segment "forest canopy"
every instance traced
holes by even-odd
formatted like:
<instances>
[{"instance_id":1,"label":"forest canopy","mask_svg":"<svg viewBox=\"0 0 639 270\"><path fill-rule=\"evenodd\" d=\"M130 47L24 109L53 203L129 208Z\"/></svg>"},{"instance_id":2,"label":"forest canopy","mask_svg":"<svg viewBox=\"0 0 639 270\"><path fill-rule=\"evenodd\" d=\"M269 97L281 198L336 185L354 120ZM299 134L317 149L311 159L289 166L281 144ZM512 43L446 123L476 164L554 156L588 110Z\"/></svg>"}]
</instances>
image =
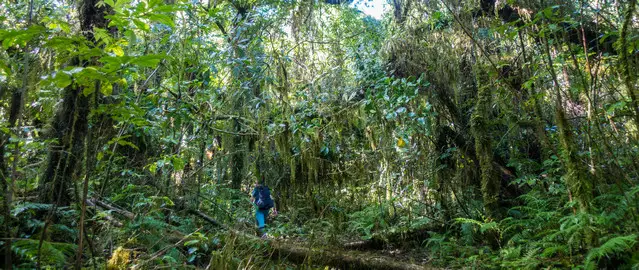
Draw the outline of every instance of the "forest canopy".
<instances>
[{"instance_id":1,"label":"forest canopy","mask_svg":"<svg viewBox=\"0 0 639 270\"><path fill-rule=\"evenodd\" d=\"M42 268L145 269L329 269L518 268L639 269L639 14L636 1L480 0L76 0L0 0L0 234L0 262L4 269ZM258 208L250 193L263 180L275 203L262 238L255 236ZM357 9L363 6L386 10L379 19Z\"/></svg>"}]
</instances>

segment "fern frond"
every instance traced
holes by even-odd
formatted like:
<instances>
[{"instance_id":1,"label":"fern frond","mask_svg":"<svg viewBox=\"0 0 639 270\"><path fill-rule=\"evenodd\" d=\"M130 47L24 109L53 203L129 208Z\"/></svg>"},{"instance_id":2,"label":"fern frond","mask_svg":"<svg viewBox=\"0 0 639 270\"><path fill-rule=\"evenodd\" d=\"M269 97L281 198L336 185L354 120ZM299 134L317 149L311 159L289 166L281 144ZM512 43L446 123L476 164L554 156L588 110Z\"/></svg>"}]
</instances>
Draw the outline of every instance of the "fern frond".
<instances>
[{"instance_id":1,"label":"fern frond","mask_svg":"<svg viewBox=\"0 0 639 270\"><path fill-rule=\"evenodd\" d=\"M569 251L568 246L564 245L554 245L544 249L541 255L542 257L549 258L553 257L556 254L568 254Z\"/></svg>"},{"instance_id":2,"label":"fern frond","mask_svg":"<svg viewBox=\"0 0 639 270\"><path fill-rule=\"evenodd\" d=\"M610 239L600 246L600 247L592 249L588 254L586 258L586 266L591 265L595 260L599 260L603 257L609 257L615 254L625 252L633 248L633 247L637 242L637 235L635 234L624 236L620 236Z\"/></svg>"},{"instance_id":3,"label":"fern frond","mask_svg":"<svg viewBox=\"0 0 639 270\"><path fill-rule=\"evenodd\" d=\"M481 227L484 223L483 222L472 219L464 218L457 218L454 220L458 223L465 224L473 224Z\"/></svg>"},{"instance_id":4,"label":"fern frond","mask_svg":"<svg viewBox=\"0 0 639 270\"><path fill-rule=\"evenodd\" d=\"M75 244L44 241L43 241L40 260L43 265L56 266L63 266L67 259L68 258L73 256L77 247ZM37 259L40 240L25 239L21 239L14 242L12 246L12 249L15 254L25 259L35 263Z\"/></svg>"},{"instance_id":5,"label":"fern frond","mask_svg":"<svg viewBox=\"0 0 639 270\"><path fill-rule=\"evenodd\" d=\"M28 210L47 210L51 208L52 204L35 203L29 202L25 202L27 203L22 203L15 206L12 210L12 215L14 216L18 216L19 214L24 212Z\"/></svg>"}]
</instances>

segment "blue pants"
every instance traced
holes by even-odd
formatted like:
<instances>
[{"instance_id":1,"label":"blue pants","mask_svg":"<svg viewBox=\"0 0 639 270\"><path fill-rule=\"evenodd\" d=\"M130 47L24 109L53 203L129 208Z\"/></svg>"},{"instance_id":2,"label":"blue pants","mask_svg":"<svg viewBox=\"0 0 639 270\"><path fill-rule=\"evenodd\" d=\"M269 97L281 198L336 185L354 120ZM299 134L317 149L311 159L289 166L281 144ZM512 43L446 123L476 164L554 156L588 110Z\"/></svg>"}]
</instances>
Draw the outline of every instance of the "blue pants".
<instances>
[{"instance_id":1,"label":"blue pants","mask_svg":"<svg viewBox=\"0 0 639 270\"><path fill-rule=\"evenodd\" d=\"M269 214L270 209L261 210L256 207L256 215L255 213L258 229L262 232L265 226L265 222L266 218Z\"/></svg>"}]
</instances>

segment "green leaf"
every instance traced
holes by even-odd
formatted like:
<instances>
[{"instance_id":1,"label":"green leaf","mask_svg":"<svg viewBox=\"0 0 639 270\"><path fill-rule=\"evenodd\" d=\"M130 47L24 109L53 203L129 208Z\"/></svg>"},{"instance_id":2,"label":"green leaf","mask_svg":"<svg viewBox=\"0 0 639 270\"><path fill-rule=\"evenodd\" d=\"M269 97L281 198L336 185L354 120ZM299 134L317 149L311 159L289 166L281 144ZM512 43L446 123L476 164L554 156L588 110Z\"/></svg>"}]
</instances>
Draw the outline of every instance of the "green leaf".
<instances>
[{"instance_id":1,"label":"green leaf","mask_svg":"<svg viewBox=\"0 0 639 270\"><path fill-rule=\"evenodd\" d=\"M111 38L107 30L106 29L98 28L94 27L93 30L94 36L97 42L102 42L107 45L109 45L111 42Z\"/></svg>"},{"instance_id":2,"label":"green leaf","mask_svg":"<svg viewBox=\"0 0 639 270\"><path fill-rule=\"evenodd\" d=\"M116 45L112 45L107 48L107 50L112 52L117 56L122 56L124 55L124 51L123 50L120 46Z\"/></svg>"},{"instance_id":3,"label":"green leaf","mask_svg":"<svg viewBox=\"0 0 639 270\"><path fill-rule=\"evenodd\" d=\"M195 240L190 240L184 243L184 246L191 246L196 244L200 242L199 241L198 239L193 239Z\"/></svg>"},{"instance_id":4,"label":"green leaf","mask_svg":"<svg viewBox=\"0 0 639 270\"><path fill-rule=\"evenodd\" d=\"M60 88L64 88L68 86L72 83L72 77L69 75L63 72L58 72L55 77L54 82L56 86Z\"/></svg>"},{"instance_id":5,"label":"green leaf","mask_svg":"<svg viewBox=\"0 0 639 270\"><path fill-rule=\"evenodd\" d=\"M19 30L9 31L3 32L0 36L0 40L2 40L2 44L5 50L14 45L24 45L28 42L37 36L45 32L46 28L42 26L38 25L34 25L24 30Z\"/></svg>"},{"instance_id":6,"label":"green leaf","mask_svg":"<svg viewBox=\"0 0 639 270\"><path fill-rule=\"evenodd\" d=\"M135 145L132 143L125 140L127 138L132 136L130 135L126 135L118 137L117 137L110 140L107 144L110 145L114 143L116 143L119 145L124 146L128 146L133 148L137 150L139 150L139 148Z\"/></svg>"},{"instance_id":7,"label":"green leaf","mask_svg":"<svg viewBox=\"0 0 639 270\"><path fill-rule=\"evenodd\" d=\"M546 8L542 11L544 15L544 17L549 19L552 18L553 12L552 7L548 7Z\"/></svg>"},{"instance_id":8,"label":"green leaf","mask_svg":"<svg viewBox=\"0 0 639 270\"><path fill-rule=\"evenodd\" d=\"M84 68L82 67L73 67L73 68L63 71L65 73L71 75L75 74L84 70Z\"/></svg>"},{"instance_id":9,"label":"green leaf","mask_svg":"<svg viewBox=\"0 0 639 270\"><path fill-rule=\"evenodd\" d=\"M114 9L117 10L115 11L120 10L125 6L131 2L131 0L118 0L115 4Z\"/></svg>"},{"instance_id":10,"label":"green leaf","mask_svg":"<svg viewBox=\"0 0 639 270\"><path fill-rule=\"evenodd\" d=\"M142 21L139 19L133 19L133 23L135 24L137 28L143 31L148 32L150 30L150 26L146 23Z\"/></svg>"},{"instance_id":11,"label":"green leaf","mask_svg":"<svg viewBox=\"0 0 639 270\"><path fill-rule=\"evenodd\" d=\"M96 69L95 67L89 66L78 72L75 76L76 78L80 78L89 81L91 81L91 85L95 84L93 82L97 80L103 81L107 80L107 78L104 74L104 73Z\"/></svg>"},{"instance_id":12,"label":"green leaf","mask_svg":"<svg viewBox=\"0 0 639 270\"><path fill-rule=\"evenodd\" d=\"M88 84L90 85L85 85L85 87L83 89L83 94L84 96L88 96L94 93L95 92L95 88L94 84Z\"/></svg>"},{"instance_id":13,"label":"green leaf","mask_svg":"<svg viewBox=\"0 0 639 270\"><path fill-rule=\"evenodd\" d=\"M75 48L75 39L71 38L63 37L54 37L46 41L46 43L45 43L47 47L56 49L61 50L71 50Z\"/></svg>"},{"instance_id":14,"label":"green leaf","mask_svg":"<svg viewBox=\"0 0 639 270\"><path fill-rule=\"evenodd\" d=\"M174 170L178 171L184 169L185 165L185 163L181 158L177 157L176 157L171 160Z\"/></svg>"},{"instance_id":15,"label":"green leaf","mask_svg":"<svg viewBox=\"0 0 639 270\"><path fill-rule=\"evenodd\" d=\"M159 12L173 12L181 10L183 10L183 9L175 5L164 5L154 8L154 11Z\"/></svg>"},{"instance_id":16,"label":"green leaf","mask_svg":"<svg viewBox=\"0 0 639 270\"><path fill-rule=\"evenodd\" d=\"M5 63L1 62L0 63L0 74L4 74L4 76L8 76L7 77L11 75L11 70Z\"/></svg>"},{"instance_id":17,"label":"green leaf","mask_svg":"<svg viewBox=\"0 0 639 270\"><path fill-rule=\"evenodd\" d=\"M113 87L111 83L106 82L102 84L100 90L101 93L106 96L110 96L111 95L113 91Z\"/></svg>"},{"instance_id":18,"label":"green leaf","mask_svg":"<svg viewBox=\"0 0 639 270\"><path fill-rule=\"evenodd\" d=\"M146 56L141 56L133 59L132 61L131 59L131 64L140 66L145 67L156 67L159 63L164 57L160 55L144 55Z\"/></svg>"},{"instance_id":19,"label":"green leaf","mask_svg":"<svg viewBox=\"0 0 639 270\"><path fill-rule=\"evenodd\" d=\"M157 164L155 163L153 163L149 165L149 170L151 173L155 173L157 170Z\"/></svg>"},{"instance_id":20,"label":"green leaf","mask_svg":"<svg viewBox=\"0 0 639 270\"><path fill-rule=\"evenodd\" d=\"M172 19L172 18L167 15L163 14L149 14L148 17L151 20L168 26L173 27L174 27L174 23Z\"/></svg>"}]
</instances>

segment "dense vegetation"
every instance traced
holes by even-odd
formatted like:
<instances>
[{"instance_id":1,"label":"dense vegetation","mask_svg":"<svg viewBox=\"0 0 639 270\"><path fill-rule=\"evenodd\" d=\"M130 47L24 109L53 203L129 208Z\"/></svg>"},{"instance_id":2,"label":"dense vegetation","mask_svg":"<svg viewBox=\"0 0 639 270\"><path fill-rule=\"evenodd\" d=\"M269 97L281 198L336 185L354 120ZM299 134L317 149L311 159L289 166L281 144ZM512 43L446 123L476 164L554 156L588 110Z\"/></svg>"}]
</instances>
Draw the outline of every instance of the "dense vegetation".
<instances>
[{"instance_id":1,"label":"dense vegetation","mask_svg":"<svg viewBox=\"0 0 639 270\"><path fill-rule=\"evenodd\" d=\"M325 264L341 268L374 268L367 259L382 256L388 267L513 268L639 268L639 14L636 1L482 0L388 0L389 10L380 21L364 14L344 0L140 0L13 0L0 2L0 178L2 206L0 238L3 268L202 268L219 269L324 268ZM271 188L280 214L270 220L269 240L255 239L253 210L248 195L257 179L264 178Z\"/></svg>"}]
</instances>

